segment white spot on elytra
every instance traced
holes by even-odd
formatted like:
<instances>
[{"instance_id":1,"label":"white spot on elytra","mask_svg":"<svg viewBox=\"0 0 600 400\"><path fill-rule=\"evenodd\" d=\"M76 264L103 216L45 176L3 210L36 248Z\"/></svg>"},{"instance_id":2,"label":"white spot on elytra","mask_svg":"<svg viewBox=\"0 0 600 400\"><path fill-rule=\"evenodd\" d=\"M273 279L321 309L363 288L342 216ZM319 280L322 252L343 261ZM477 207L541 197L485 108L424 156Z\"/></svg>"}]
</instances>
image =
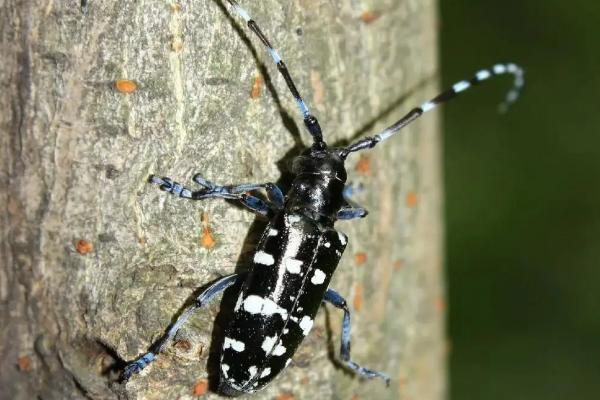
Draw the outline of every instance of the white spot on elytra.
<instances>
[{"instance_id":1,"label":"white spot on elytra","mask_svg":"<svg viewBox=\"0 0 600 400\"><path fill-rule=\"evenodd\" d=\"M287 271L293 274L299 274L301 271L301 267L303 263L302 261L297 259L291 258L286 258L284 261Z\"/></svg>"},{"instance_id":2,"label":"white spot on elytra","mask_svg":"<svg viewBox=\"0 0 600 400\"><path fill-rule=\"evenodd\" d=\"M243 303L244 309L248 312L252 314L256 314L261 312L263 304L263 298L255 295L250 295L245 299Z\"/></svg>"},{"instance_id":3,"label":"white spot on elytra","mask_svg":"<svg viewBox=\"0 0 600 400\"><path fill-rule=\"evenodd\" d=\"M459 93L465 90L470 87L470 83L467 81L460 81L453 85L452 89L457 93Z\"/></svg>"},{"instance_id":4,"label":"white spot on elytra","mask_svg":"<svg viewBox=\"0 0 600 400\"><path fill-rule=\"evenodd\" d=\"M277 229L270 228L268 234L268 236L277 236L278 234L279 233Z\"/></svg>"},{"instance_id":5,"label":"white spot on elytra","mask_svg":"<svg viewBox=\"0 0 600 400\"><path fill-rule=\"evenodd\" d=\"M325 242L324 245L326 248L330 248L331 244L330 242Z\"/></svg>"},{"instance_id":6,"label":"white spot on elytra","mask_svg":"<svg viewBox=\"0 0 600 400\"><path fill-rule=\"evenodd\" d=\"M279 344L276 345L277 341L277 337L276 336L272 336L272 337L267 336L263 342L261 346L261 347L267 354L271 353L272 355L279 356L283 355L286 351L285 347Z\"/></svg>"},{"instance_id":7,"label":"white spot on elytra","mask_svg":"<svg viewBox=\"0 0 600 400\"><path fill-rule=\"evenodd\" d=\"M270 315L274 314L278 312L278 305L274 302L268 299L265 299L261 313L261 314Z\"/></svg>"},{"instance_id":8,"label":"white spot on elytra","mask_svg":"<svg viewBox=\"0 0 600 400\"><path fill-rule=\"evenodd\" d=\"M258 371L256 366L250 366L248 369L248 371L250 375L250 379L256 375Z\"/></svg>"},{"instance_id":9,"label":"white spot on elytra","mask_svg":"<svg viewBox=\"0 0 600 400\"><path fill-rule=\"evenodd\" d=\"M299 215L295 214L292 214L288 216L288 222L293 224L299 222L301 218Z\"/></svg>"},{"instance_id":10,"label":"white spot on elytra","mask_svg":"<svg viewBox=\"0 0 600 400\"><path fill-rule=\"evenodd\" d=\"M313 325L314 321L309 317L308 316L304 316L300 321L299 325L303 332L304 336L306 336L309 332Z\"/></svg>"},{"instance_id":11,"label":"white spot on elytra","mask_svg":"<svg viewBox=\"0 0 600 400\"><path fill-rule=\"evenodd\" d=\"M244 300L243 304L244 310L252 314L260 314L268 316L275 314L280 314L283 319L286 319L288 314L286 310L278 305L270 299L261 297L256 295L250 295Z\"/></svg>"},{"instance_id":12,"label":"white spot on elytra","mask_svg":"<svg viewBox=\"0 0 600 400\"><path fill-rule=\"evenodd\" d=\"M284 336L285 334L289 333L289 329L288 328L284 328L283 331Z\"/></svg>"},{"instance_id":13,"label":"white spot on elytra","mask_svg":"<svg viewBox=\"0 0 600 400\"><path fill-rule=\"evenodd\" d=\"M221 371L222 371L225 378L229 377L228 376L228 372L230 368L229 365L225 364L221 364Z\"/></svg>"},{"instance_id":14,"label":"white spot on elytra","mask_svg":"<svg viewBox=\"0 0 600 400\"><path fill-rule=\"evenodd\" d=\"M255 253L254 258L254 262L258 264L261 264L269 266L274 264L274 259L272 255L264 252L263 251L259 251Z\"/></svg>"},{"instance_id":15,"label":"white spot on elytra","mask_svg":"<svg viewBox=\"0 0 600 400\"><path fill-rule=\"evenodd\" d=\"M347 242L347 238L343 233L339 232L338 233L339 240L342 245L346 245Z\"/></svg>"},{"instance_id":16,"label":"white spot on elytra","mask_svg":"<svg viewBox=\"0 0 600 400\"><path fill-rule=\"evenodd\" d=\"M316 285L322 284L325 280L326 276L324 272L323 271L319 269L315 269L314 273L311 279L311 282Z\"/></svg>"},{"instance_id":17,"label":"white spot on elytra","mask_svg":"<svg viewBox=\"0 0 600 400\"><path fill-rule=\"evenodd\" d=\"M280 356L286 353L286 348L285 347L281 345L277 345L273 351L273 353L272 354L276 356Z\"/></svg>"},{"instance_id":18,"label":"white spot on elytra","mask_svg":"<svg viewBox=\"0 0 600 400\"><path fill-rule=\"evenodd\" d=\"M241 352L245 350L245 343L228 337L225 337L224 343L223 345L223 349L232 348L234 351Z\"/></svg>"},{"instance_id":19,"label":"white spot on elytra","mask_svg":"<svg viewBox=\"0 0 600 400\"><path fill-rule=\"evenodd\" d=\"M267 376L270 375L271 371L271 368L267 368L269 367L265 368L262 372L260 376L262 378Z\"/></svg>"},{"instance_id":20,"label":"white spot on elytra","mask_svg":"<svg viewBox=\"0 0 600 400\"><path fill-rule=\"evenodd\" d=\"M268 354L273 348L274 347L277 340L277 337L275 336L271 337L267 336L264 340L261 346L262 349Z\"/></svg>"}]
</instances>

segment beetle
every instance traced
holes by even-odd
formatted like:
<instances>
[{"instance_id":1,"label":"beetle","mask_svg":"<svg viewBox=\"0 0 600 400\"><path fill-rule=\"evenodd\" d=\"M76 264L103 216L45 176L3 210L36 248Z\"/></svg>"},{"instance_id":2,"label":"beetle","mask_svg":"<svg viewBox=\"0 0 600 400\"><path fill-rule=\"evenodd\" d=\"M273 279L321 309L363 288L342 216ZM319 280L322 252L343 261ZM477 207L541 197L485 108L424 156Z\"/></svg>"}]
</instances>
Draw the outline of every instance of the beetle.
<instances>
[{"instance_id":1,"label":"beetle","mask_svg":"<svg viewBox=\"0 0 600 400\"><path fill-rule=\"evenodd\" d=\"M329 147L324 140L318 120L310 111L296 87L282 58L247 12L234 0L228 0L229 4L266 47L296 102L304 123L312 138L312 145L295 158L292 165L293 181L286 196L274 183L219 186L197 174L193 179L202 188L194 191L166 177L151 176L149 182L178 197L195 200L218 198L238 201L255 213L269 217L269 222L258 243L248 272L232 274L219 279L202 292L183 312L149 351L127 365L120 376L124 380L141 371L161 353L174 338L177 332L192 314L224 290L237 282L242 283L229 325L225 329L220 361L219 391L230 396L251 393L264 387L287 366L296 350L313 325L314 318L322 302L327 302L344 311L340 355L343 365L362 377L383 379L388 385L390 380L386 374L357 364L350 358L350 312L345 299L328 285L347 244L347 236L333 227L336 221L366 217L367 211L351 199L352 189L346 182L345 160L352 153L372 148L395 134L425 113L462 92L495 75L512 74L515 78L513 88L508 92L503 109L515 101L524 83L524 71L513 63L495 65L491 68L478 71L473 78L456 83L450 89L414 108L398 121L375 136L364 138L345 147ZM266 191L266 199L256 195L259 191Z\"/></svg>"}]
</instances>

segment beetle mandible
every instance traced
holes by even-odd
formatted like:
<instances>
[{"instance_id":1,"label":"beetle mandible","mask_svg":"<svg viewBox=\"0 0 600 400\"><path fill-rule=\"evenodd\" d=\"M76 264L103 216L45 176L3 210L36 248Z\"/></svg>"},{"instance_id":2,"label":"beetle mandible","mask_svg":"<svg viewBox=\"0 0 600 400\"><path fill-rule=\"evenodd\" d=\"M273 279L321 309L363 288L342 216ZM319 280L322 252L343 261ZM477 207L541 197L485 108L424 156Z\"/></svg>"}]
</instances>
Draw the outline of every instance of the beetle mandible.
<instances>
[{"instance_id":1,"label":"beetle mandible","mask_svg":"<svg viewBox=\"0 0 600 400\"><path fill-rule=\"evenodd\" d=\"M456 83L450 89L414 108L398 121L374 136L364 138L345 147L331 148L325 143L318 120L309 110L294 83L281 57L246 10L234 0L227 1L266 47L294 98L313 143L294 160L292 170L294 177L290 190L286 195L273 183L218 186L196 174L193 180L203 188L194 192L169 178L152 176L149 182L159 185L161 189L182 198L197 200L213 198L236 200L257 214L269 217L269 222L255 250L252 264L248 272L228 275L219 279L200 294L192 305L188 306L161 338L150 347L149 351L127 365L120 376L125 380L138 373L156 358L174 338L177 332L192 314L224 290L237 282L243 282L240 290L231 321L225 331L221 353L219 389L223 394L234 396L259 390L269 383L287 366L300 343L309 332L321 303L325 301L344 311L340 355L344 365L361 377L383 379L388 385L390 379L386 374L359 365L350 358L350 311L342 295L327 287L347 243L347 236L333 228L335 221L366 217L368 211L351 201L344 162L351 153L372 148L395 134L425 113L473 86L493 76L509 73L515 76L514 85L501 106L505 108L516 100L524 82L524 71L513 63L495 65L491 68L478 71L473 78ZM254 195L260 190L266 190L268 202Z\"/></svg>"}]
</instances>

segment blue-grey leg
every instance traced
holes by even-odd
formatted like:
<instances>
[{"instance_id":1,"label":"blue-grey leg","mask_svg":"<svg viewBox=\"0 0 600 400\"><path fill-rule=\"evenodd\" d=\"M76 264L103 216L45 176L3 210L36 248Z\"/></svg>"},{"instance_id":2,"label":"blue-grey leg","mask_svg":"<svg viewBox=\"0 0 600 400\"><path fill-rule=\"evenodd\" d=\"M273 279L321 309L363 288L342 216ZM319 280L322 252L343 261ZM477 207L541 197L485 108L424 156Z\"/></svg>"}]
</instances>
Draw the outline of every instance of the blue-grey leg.
<instances>
[{"instance_id":1,"label":"blue-grey leg","mask_svg":"<svg viewBox=\"0 0 600 400\"><path fill-rule=\"evenodd\" d=\"M270 182L259 184L247 184L223 186L216 185L197 174L193 178L195 182L209 190L222 193L223 192L228 192L232 194L237 195L262 189L266 191L269 199L274 206L278 208L283 208L284 200L284 196L280 188L276 185Z\"/></svg>"},{"instance_id":2,"label":"blue-grey leg","mask_svg":"<svg viewBox=\"0 0 600 400\"><path fill-rule=\"evenodd\" d=\"M338 211L337 215L337 219L342 220L348 220L360 218L364 218L368 214L367 210L361 207L344 207Z\"/></svg>"},{"instance_id":3,"label":"blue-grey leg","mask_svg":"<svg viewBox=\"0 0 600 400\"><path fill-rule=\"evenodd\" d=\"M195 191L187 188L167 177L163 177L151 176L148 182L159 185L160 189L173 194L178 197L194 200L202 200L212 198L219 198L224 199L237 200L255 213L263 215L268 215L283 208L284 196L280 189L273 183L235 185L223 186L216 185L196 174L194 181L205 188ZM268 203L255 196L247 193L254 191L264 189L267 193L269 199Z\"/></svg>"},{"instance_id":4,"label":"blue-grey leg","mask_svg":"<svg viewBox=\"0 0 600 400\"><path fill-rule=\"evenodd\" d=\"M357 186L349 184L344 187L343 194L344 200L346 201L346 205L339 210L337 215L337 219L343 220L347 220L366 217L368 215L368 211L364 208L353 201L351 199L354 194L355 193L363 190L362 186Z\"/></svg>"},{"instance_id":5,"label":"blue-grey leg","mask_svg":"<svg viewBox=\"0 0 600 400\"><path fill-rule=\"evenodd\" d=\"M235 283L247 273L235 273L221 278L211 285L198 296L192 305L187 307L177 319L168 329L164 335L150 347L149 351L128 364L121 373L121 380L126 381L133 375L138 373L154 360L159 353L163 352L169 343L176 335L178 331L182 326L199 308L208 303L217 295Z\"/></svg>"},{"instance_id":6,"label":"blue-grey leg","mask_svg":"<svg viewBox=\"0 0 600 400\"><path fill-rule=\"evenodd\" d=\"M386 374L373 370L362 367L353 361L352 361L350 356L351 340L351 327L350 312L345 299L333 289L328 289L325 294L324 300L330 303L337 308L344 310L341 342L340 357L346 367L347 367L362 377L371 379L374 378L382 378L389 387L390 379Z\"/></svg>"}]
</instances>

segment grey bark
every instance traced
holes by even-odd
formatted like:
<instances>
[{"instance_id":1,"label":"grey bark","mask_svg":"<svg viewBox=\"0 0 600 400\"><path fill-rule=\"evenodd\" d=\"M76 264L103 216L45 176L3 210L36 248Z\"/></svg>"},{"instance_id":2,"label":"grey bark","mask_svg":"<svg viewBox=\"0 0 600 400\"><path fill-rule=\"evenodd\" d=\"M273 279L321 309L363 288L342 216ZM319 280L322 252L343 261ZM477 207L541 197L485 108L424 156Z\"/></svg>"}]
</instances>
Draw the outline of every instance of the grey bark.
<instances>
[{"instance_id":1,"label":"grey bark","mask_svg":"<svg viewBox=\"0 0 600 400\"><path fill-rule=\"evenodd\" d=\"M126 385L115 384L110 365L137 357L157 338L195 289L228 272L247 258L261 223L249 212L222 201L193 202L171 198L145 182L151 173L170 176L187 185L196 171L219 183L278 181L293 146L309 140L284 84L260 43L217 1L155 1L90 1L88 15L81 14L76 1L4 0L0 10L1 157L0 338L1 398L14 399L116 398L159 399L191 399L194 383L207 376L206 368L219 301L202 311L181 332L179 346L173 346L154 364ZM371 211L366 219L338 224L351 241L332 284L353 306L353 357L358 363L391 373L392 385L387 390L380 381L362 382L331 363L331 354L338 351L341 313L331 308L319 314L314 329L287 370L254 399L271 399L288 392L298 399L442 399L445 395L442 266L441 193L436 115L428 115L398 136L366 154L371 171L357 172L358 155L348 161L350 180L366 187L356 198ZM380 0L360 1L294 0L290 1L243 2L280 51L313 112L320 118L327 142L334 143L361 134L372 134L436 91L436 21L434 0ZM207 213L217 244L210 251L199 244L201 211ZM114 90L114 81L125 78L137 81L138 90L128 95ZM265 74L260 96L251 99L250 91L257 73ZM93 251L82 256L74 246L83 239L93 244ZM368 24L360 17L365 10L381 14ZM354 255L364 252L368 257L360 266Z\"/></svg>"}]
</instances>

